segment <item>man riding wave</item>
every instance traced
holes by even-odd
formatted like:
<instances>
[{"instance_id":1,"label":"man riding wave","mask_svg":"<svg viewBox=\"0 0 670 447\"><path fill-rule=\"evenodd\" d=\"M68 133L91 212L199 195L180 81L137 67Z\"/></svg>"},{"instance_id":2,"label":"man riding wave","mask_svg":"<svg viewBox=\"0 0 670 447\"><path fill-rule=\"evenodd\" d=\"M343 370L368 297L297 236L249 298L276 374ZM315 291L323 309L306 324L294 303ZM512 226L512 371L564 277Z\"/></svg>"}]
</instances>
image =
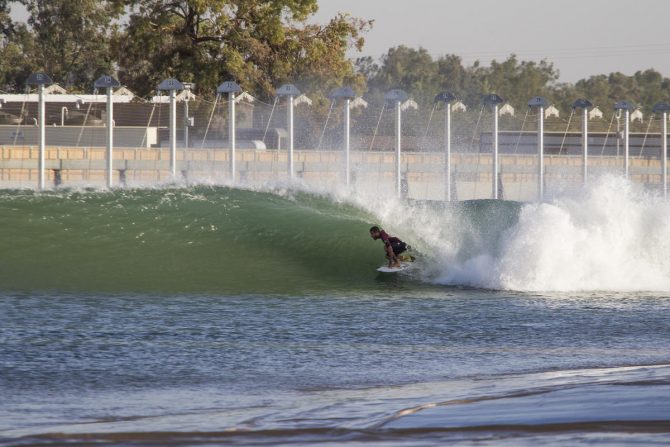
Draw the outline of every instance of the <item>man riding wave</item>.
<instances>
[{"instance_id":1,"label":"man riding wave","mask_svg":"<svg viewBox=\"0 0 670 447\"><path fill-rule=\"evenodd\" d=\"M378 226L374 226L369 229L371 237L375 240L381 239L385 245L384 249L385 251L386 257L389 261L389 268L401 268L400 260L399 256L409 248L407 244L398 238L389 235Z\"/></svg>"}]
</instances>

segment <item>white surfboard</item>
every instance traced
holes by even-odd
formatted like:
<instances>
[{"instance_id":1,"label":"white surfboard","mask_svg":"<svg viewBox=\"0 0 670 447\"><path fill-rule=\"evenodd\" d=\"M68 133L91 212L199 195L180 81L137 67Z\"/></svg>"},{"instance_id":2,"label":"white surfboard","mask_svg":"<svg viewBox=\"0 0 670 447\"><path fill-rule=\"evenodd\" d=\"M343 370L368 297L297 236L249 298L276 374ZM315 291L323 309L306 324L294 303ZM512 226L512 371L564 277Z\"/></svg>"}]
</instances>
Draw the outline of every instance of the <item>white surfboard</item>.
<instances>
[{"instance_id":1,"label":"white surfboard","mask_svg":"<svg viewBox=\"0 0 670 447\"><path fill-rule=\"evenodd\" d=\"M395 273L403 271L407 269L412 264L408 263L401 263L401 267L397 267L393 268L386 265L380 266L377 270L378 272L387 273Z\"/></svg>"}]
</instances>

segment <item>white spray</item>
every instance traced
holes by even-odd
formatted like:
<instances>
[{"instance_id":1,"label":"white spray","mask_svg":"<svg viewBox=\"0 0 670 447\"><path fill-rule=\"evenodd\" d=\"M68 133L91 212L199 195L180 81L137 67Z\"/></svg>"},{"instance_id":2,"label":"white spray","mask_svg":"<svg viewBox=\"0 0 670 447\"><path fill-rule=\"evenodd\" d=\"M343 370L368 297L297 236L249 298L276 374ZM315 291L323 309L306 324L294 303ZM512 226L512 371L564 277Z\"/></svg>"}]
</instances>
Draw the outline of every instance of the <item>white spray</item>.
<instances>
[{"instance_id":1,"label":"white spray","mask_svg":"<svg viewBox=\"0 0 670 447\"><path fill-rule=\"evenodd\" d=\"M518 220L504 227L504 221L497 225L497 216L486 216L496 212L496 202L487 202L475 219L465 217L455 208L441 210L421 205L407 205L393 199L358 194L355 201L373 213L391 230L415 242L428 259L423 267L424 279L441 284L525 291L670 291L670 205L657 197L648 194L623 178L604 176L596 180L587 188L578 193L557 198L550 202L507 207L510 213L518 213Z\"/></svg>"}]
</instances>

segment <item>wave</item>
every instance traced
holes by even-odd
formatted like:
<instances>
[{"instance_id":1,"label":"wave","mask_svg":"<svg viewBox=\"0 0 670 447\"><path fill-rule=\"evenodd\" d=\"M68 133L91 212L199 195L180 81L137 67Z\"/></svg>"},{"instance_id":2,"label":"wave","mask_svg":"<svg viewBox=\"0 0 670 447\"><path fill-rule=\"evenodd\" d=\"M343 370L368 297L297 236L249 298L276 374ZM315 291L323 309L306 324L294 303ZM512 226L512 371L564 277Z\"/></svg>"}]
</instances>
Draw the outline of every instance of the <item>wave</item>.
<instances>
[{"instance_id":1,"label":"wave","mask_svg":"<svg viewBox=\"0 0 670 447\"><path fill-rule=\"evenodd\" d=\"M528 291L670 291L670 227L670 205L657 197L644 193L622 178L604 177L578 194L559 198L548 203L523 205L520 209L517 222L507 228L500 228L499 243L480 247L480 253L463 260L456 259L448 270L437 278L437 282L444 284L467 284L480 287Z\"/></svg>"},{"instance_id":2,"label":"wave","mask_svg":"<svg viewBox=\"0 0 670 447\"><path fill-rule=\"evenodd\" d=\"M374 282L375 269L384 258L380 247L376 247L367 234L369 215L349 205L334 203L318 196L296 193L275 194L221 187L197 187L102 191L62 191L43 193L24 191L6 191L0 195L0 251L0 283L4 289L115 292L133 291L150 292L277 293L357 287Z\"/></svg>"},{"instance_id":3,"label":"wave","mask_svg":"<svg viewBox=\"0 0 670 447\"><path fill-rule=\"evenodd\" d=\"M636 444L643 443L664 444L670 432L667 392L670 386L670 366L658 365L568 370L550 372L465 378L442 382L420 383L396 387L310 392L308 396L292 395L289 399L279 393L272 404L274 411L268 411L266 404L238 409L209 408L177 415L181 417L193 416L192 422L173 429L175 414L153 414L140 417L88 418L83 421L30 426L24 429L9 431L11 445L45 445L101 442L107 445L250 445L327 444L348 445L440 445L457 442L499 445L502 438L510 445L592 445L594 437L606 445L621 444L623 434ZM418 405L402 408L407 402L422 402ZM446 400L424 401L449 395Z\"/></svg>"},{"instance_id":4,"label":"wave","mask_svg":"<svg viewBox=\"0 0 670 447\"><path fill-rule=\"evenodd\" d=\"M344 292L398 285L398 278L379 277L374 269L384 261L381 244L368 238L368 226L378 223L410 243L421 256L416 268L402 279L406 284L443 285L519 291L670 291L670 205L618 177L602 177L580 192L537 204L484 200L451 203L406 201L364 192L313 192L297 189L261 191L218 186L92 191L58 191L54 192L6 191L0 194L0 283L5 290L114 291L261 294L307 293L314 291Z\"/></svg>"},{"instance_id":5,"label":"wave","mask_svg":"<svg viewBox=\"0 0 670 447\"><path fill-rule=\"evenodd\" d=\"M603 176L584 189L557 197L545 203L524 204L516 202L484 200L452 204L406 203L394 200L365 197L356 199L359 206L376 213L394 230L411 238L430 261L422 269L423 281L445 285L531 292L580 292L603 291L619 292L636 291L664 292L670 290L670 204L620 177Z\"/></svg>"}]
</instances>

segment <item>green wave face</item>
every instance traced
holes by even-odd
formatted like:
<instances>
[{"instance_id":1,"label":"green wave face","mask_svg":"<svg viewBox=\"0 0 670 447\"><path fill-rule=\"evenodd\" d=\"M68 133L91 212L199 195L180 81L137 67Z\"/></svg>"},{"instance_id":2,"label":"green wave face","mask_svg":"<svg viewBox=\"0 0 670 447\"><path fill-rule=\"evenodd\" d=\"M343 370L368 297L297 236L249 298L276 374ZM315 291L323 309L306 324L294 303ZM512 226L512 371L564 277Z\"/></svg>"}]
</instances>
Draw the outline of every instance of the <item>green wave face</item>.
<instances>
[{"instance_id":1,"label":"green wave face","mask_svg":"<svg viewBox=\"0 0 670 447\"><path fill-rule=\"evenodd\" d=\"M320 293L345 294L399 287L416 291L418 287L464 286L521 291L625 290L670 291L670 227L662 224L670 219L670 206L663 200L636 191L623 179L604 177L579 194L539 204L484 200L449 203L407 201L359 191L342 197L291 191L264 192L209 186L102 191L0 192L0 290L37 291L43 290L103 292L249 294L297 294ZM419 259L410 273L379 275L375 269L385 262L382 243L368 237L370 224L379 224L414 247Z\"/></svg>"},{"instance_id":2,"label":"green wave face","mask_svg":"<svg viewBox=\"0 0 670 447\"><path fill-rule=\"evenodd\" d=\"M45 193L6 191L0 194L0 288L7 290L57 290L66 291L166 293L274 293L300 293L322 290L346 290L377 287L375 268L383 262L382 245L368 237L371 216L357 208L306 194L280 195L218 187L199 186L191 188L165 189L118 190L110 192L80 191L64 191Z\"/></svg>"}]
</instances>

